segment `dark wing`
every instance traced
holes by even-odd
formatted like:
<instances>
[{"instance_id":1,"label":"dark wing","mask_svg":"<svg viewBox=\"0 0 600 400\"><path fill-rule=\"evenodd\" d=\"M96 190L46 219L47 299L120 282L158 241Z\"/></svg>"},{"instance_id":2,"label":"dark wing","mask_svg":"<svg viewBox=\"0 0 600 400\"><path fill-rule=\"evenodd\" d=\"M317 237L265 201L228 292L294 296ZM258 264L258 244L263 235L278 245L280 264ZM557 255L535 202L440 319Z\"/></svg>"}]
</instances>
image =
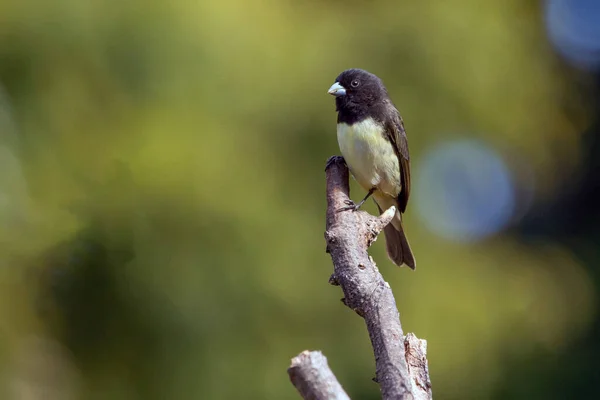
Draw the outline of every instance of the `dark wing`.
<instances>
[{"instance_id":1,"label":"dark wing","mask_svg":"<svg viewBox=\"0 0 600 400\"><path fill-rule=\"evenodd\" d=\"M401 184L402 188L397 200L398 202L399 209L403 214L406 209L410 193L410 161L407 137L404 127L403 121L397 109L390 103L391 112L388 113L390 119L386 124L386 133L390 141L393 145L399 160Z\"/></svg>"}]
</instances>

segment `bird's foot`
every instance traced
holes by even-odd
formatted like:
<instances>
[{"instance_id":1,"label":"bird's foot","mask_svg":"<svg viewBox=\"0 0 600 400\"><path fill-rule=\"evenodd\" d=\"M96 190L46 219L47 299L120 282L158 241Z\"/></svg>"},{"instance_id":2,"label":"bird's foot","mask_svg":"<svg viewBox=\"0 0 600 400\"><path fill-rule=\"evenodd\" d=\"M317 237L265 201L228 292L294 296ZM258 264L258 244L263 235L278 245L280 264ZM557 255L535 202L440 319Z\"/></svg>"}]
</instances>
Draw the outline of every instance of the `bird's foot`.
<instances>
[{"instance_id":1,"label":"bird's foot","mask_svg":"<svg viewBox=\"0 0 600 400\"><path fill-rule=\"evenodd\" d=\"M360 208L373 193L375 192L376 188L371 188L367 194L363 199L363 200L356 204L350 199L345 200L344 202L347 206L341 208L337 210L338 212L347 211L358 211Z\"/></svg>"},{"instance_id":2,"label":"bird's foot","mask_svg":"<svg viewBox=\"0 0 600 400\"><path fill-rule=\"evenodd\" d=\"M347 205L344 207L342 207L337 210L337 212L350 211L358 211L360 208L362 204L362 203L357 204L352 201L353 200L348 199L343 202Z\"/></svg>"}]
</instances>

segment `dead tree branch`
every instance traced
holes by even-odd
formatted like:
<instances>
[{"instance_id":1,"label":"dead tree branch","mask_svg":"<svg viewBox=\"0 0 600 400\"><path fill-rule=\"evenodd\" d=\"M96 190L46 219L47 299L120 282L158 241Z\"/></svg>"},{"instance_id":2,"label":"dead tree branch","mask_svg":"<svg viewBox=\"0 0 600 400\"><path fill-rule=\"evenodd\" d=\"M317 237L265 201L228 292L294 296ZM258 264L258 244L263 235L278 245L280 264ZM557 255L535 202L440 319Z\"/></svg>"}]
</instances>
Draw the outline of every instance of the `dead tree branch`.
<instances>
[{"instance_id":1,"label":"dead tree branch","mask_svg":"<svg viewBox=\"0 0 600 400\"><path fill-rule=\"evenodd\" d=\"M292 360L291 366L287 369L290 379L301 395L306 400L350 400L328 365L326 357L320 351L304 351L294 358Z\"/></svg>"},{"instance_id":2,"label":"dead tree branch","mask_svg":"<svg viewBox=\"0 0 600 400\"><path fill-rule=\"evenodd\" d=\"M405 354L412 385L412 394L414 400L431 400L432 396L431 383L429 375L427 357L426 359L427 345L426 340L418 339L413 333L409 333L404 337Z\"/></svg>"},{"instance_id":3,"label":"dead tree branch","mask_svg":"<svg viewBox=\"0 0 600 400\"><path fill-rule=\"evenodd\" d=\"M344 294L344 304L364 318L374 351L376 366L376 379L380 386L383 399L409 399L412 387L407 367L402 329L394 297L389 285L382 277L367 250L383 229L391 220L395 212L393 208L386 211L379 217L375 217L363 211L353 212L338 212L349 199L349 170L340 156L329 160L327 170L327 211L325 236L327 243L327 249L333 260L334 270L331 280L339 284Z\"/></svg>"},{"instance_id":4,"label":"dead tree branch","mask_svg":"<svg viewBox=\"0 0 600 400\"><path fill-rule=\"evenodd\" d=\"M328 252L332 258L334 269L329 281L333 285L340 286L344 294L343 303L364 318L375 355L376 373L375 381L379 383L383 400L430 400L432 396L426 356L426 341L418 339L412 333L404 337L394 296L389 285L383 278L373 260L368 254L368 249L383 229L393 218L395 211L393 207L376 217L362 211L337 211L346 206L349 199L349 171L342 157L333 157L328 160L326 169L327 191L326 239ZM335 379L328 367L321 380ZM338 397L303 397L307 399L324 399ZM300 393L305 396L299 387Z\"/></svg>"}]
</instances>

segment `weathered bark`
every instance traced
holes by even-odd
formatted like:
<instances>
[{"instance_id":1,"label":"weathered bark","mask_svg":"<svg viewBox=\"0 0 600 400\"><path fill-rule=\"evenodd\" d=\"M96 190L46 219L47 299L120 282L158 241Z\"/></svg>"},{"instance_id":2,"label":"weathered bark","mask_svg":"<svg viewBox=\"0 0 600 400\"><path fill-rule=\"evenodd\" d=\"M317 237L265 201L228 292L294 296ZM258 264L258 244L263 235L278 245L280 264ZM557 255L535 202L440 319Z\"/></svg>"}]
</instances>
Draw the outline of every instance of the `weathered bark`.
<instances>
[{"instance_id":1,"label":"weathered bark","mask_svg":"<svg viewBox=\"0 0 600 400\"><path fill-rule=\"evenodd\" d=\"M307 400L350 400L350 399L330 369L328 365L326 357L319 351L304 351L294 358L288 370L289 377L303 398Z\"/></svg>"},{"instance_id":2,"label":"weathered bark","mask_svg":"<svg viewBox=\"0 0 600 400\"><path fill-rule=\"evenodd\" d=\"M432 394L431 385L428 368L428 364L426 356L427 348L427 344L426 340L418 339L413 333L409 333L404 337L405 350L405 354L412 385L412 393L414 400L428 400L432 399Z\"/></svg>"},{"instance_id":3,"label":"weathered bark","mask_svg":"<svg viewBox=\"0 0 600 400\"><path fill-rule=\"evenodd\" d=\"M326 172L327 178L327 208L325 237L327 244L327 251L331 256L335 270L328 281L332 284L340 286L344 294L343 303L364 318L375 355L376 375L375 381L379 383L384 400L431 399L432 395L426 356L426 341L418 339L412 334L403 335L399 314L391 288L381 275L373 260L368 254L368 249L383 229L392 219L395 213L395 207L385 210L378 218L363 211L337 211L347 205L349 199L349 171L342 157L332 157L327 163ZM325 399L335 397L306 397L304 398Z\"/></svg>"}]
</instances>

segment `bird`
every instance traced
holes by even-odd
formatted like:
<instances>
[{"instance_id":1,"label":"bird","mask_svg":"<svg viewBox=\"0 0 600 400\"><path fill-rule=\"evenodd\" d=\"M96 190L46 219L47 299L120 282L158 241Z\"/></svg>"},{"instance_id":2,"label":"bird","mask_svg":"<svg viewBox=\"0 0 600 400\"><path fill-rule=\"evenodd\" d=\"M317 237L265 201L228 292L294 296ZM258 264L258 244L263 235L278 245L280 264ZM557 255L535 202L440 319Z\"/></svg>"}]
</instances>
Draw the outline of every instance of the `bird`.
<instances>
[{"instance_id":1,"label":"bird","mask_svg":"<svg viewBox=\"0 0 600 400\"><path fill-rule=\"evenodd\" d=\"M354 178L368 194L357 204L348 199L347 206L337 211L357 211L371 195L381 213L393 206L397 208L391 223L384 228L387 254L391 261L398 266L406 265L413 270L416 268L416 261L404 231L402 216L406 211L410 193L410 161L407 137L402 117L393 103L383 82L379 77L363 69L354 68L345 70L338 75L328 92L335 97L337 117L337 138L339 147L345 162Z\"/></svg>"}]
</instances>

